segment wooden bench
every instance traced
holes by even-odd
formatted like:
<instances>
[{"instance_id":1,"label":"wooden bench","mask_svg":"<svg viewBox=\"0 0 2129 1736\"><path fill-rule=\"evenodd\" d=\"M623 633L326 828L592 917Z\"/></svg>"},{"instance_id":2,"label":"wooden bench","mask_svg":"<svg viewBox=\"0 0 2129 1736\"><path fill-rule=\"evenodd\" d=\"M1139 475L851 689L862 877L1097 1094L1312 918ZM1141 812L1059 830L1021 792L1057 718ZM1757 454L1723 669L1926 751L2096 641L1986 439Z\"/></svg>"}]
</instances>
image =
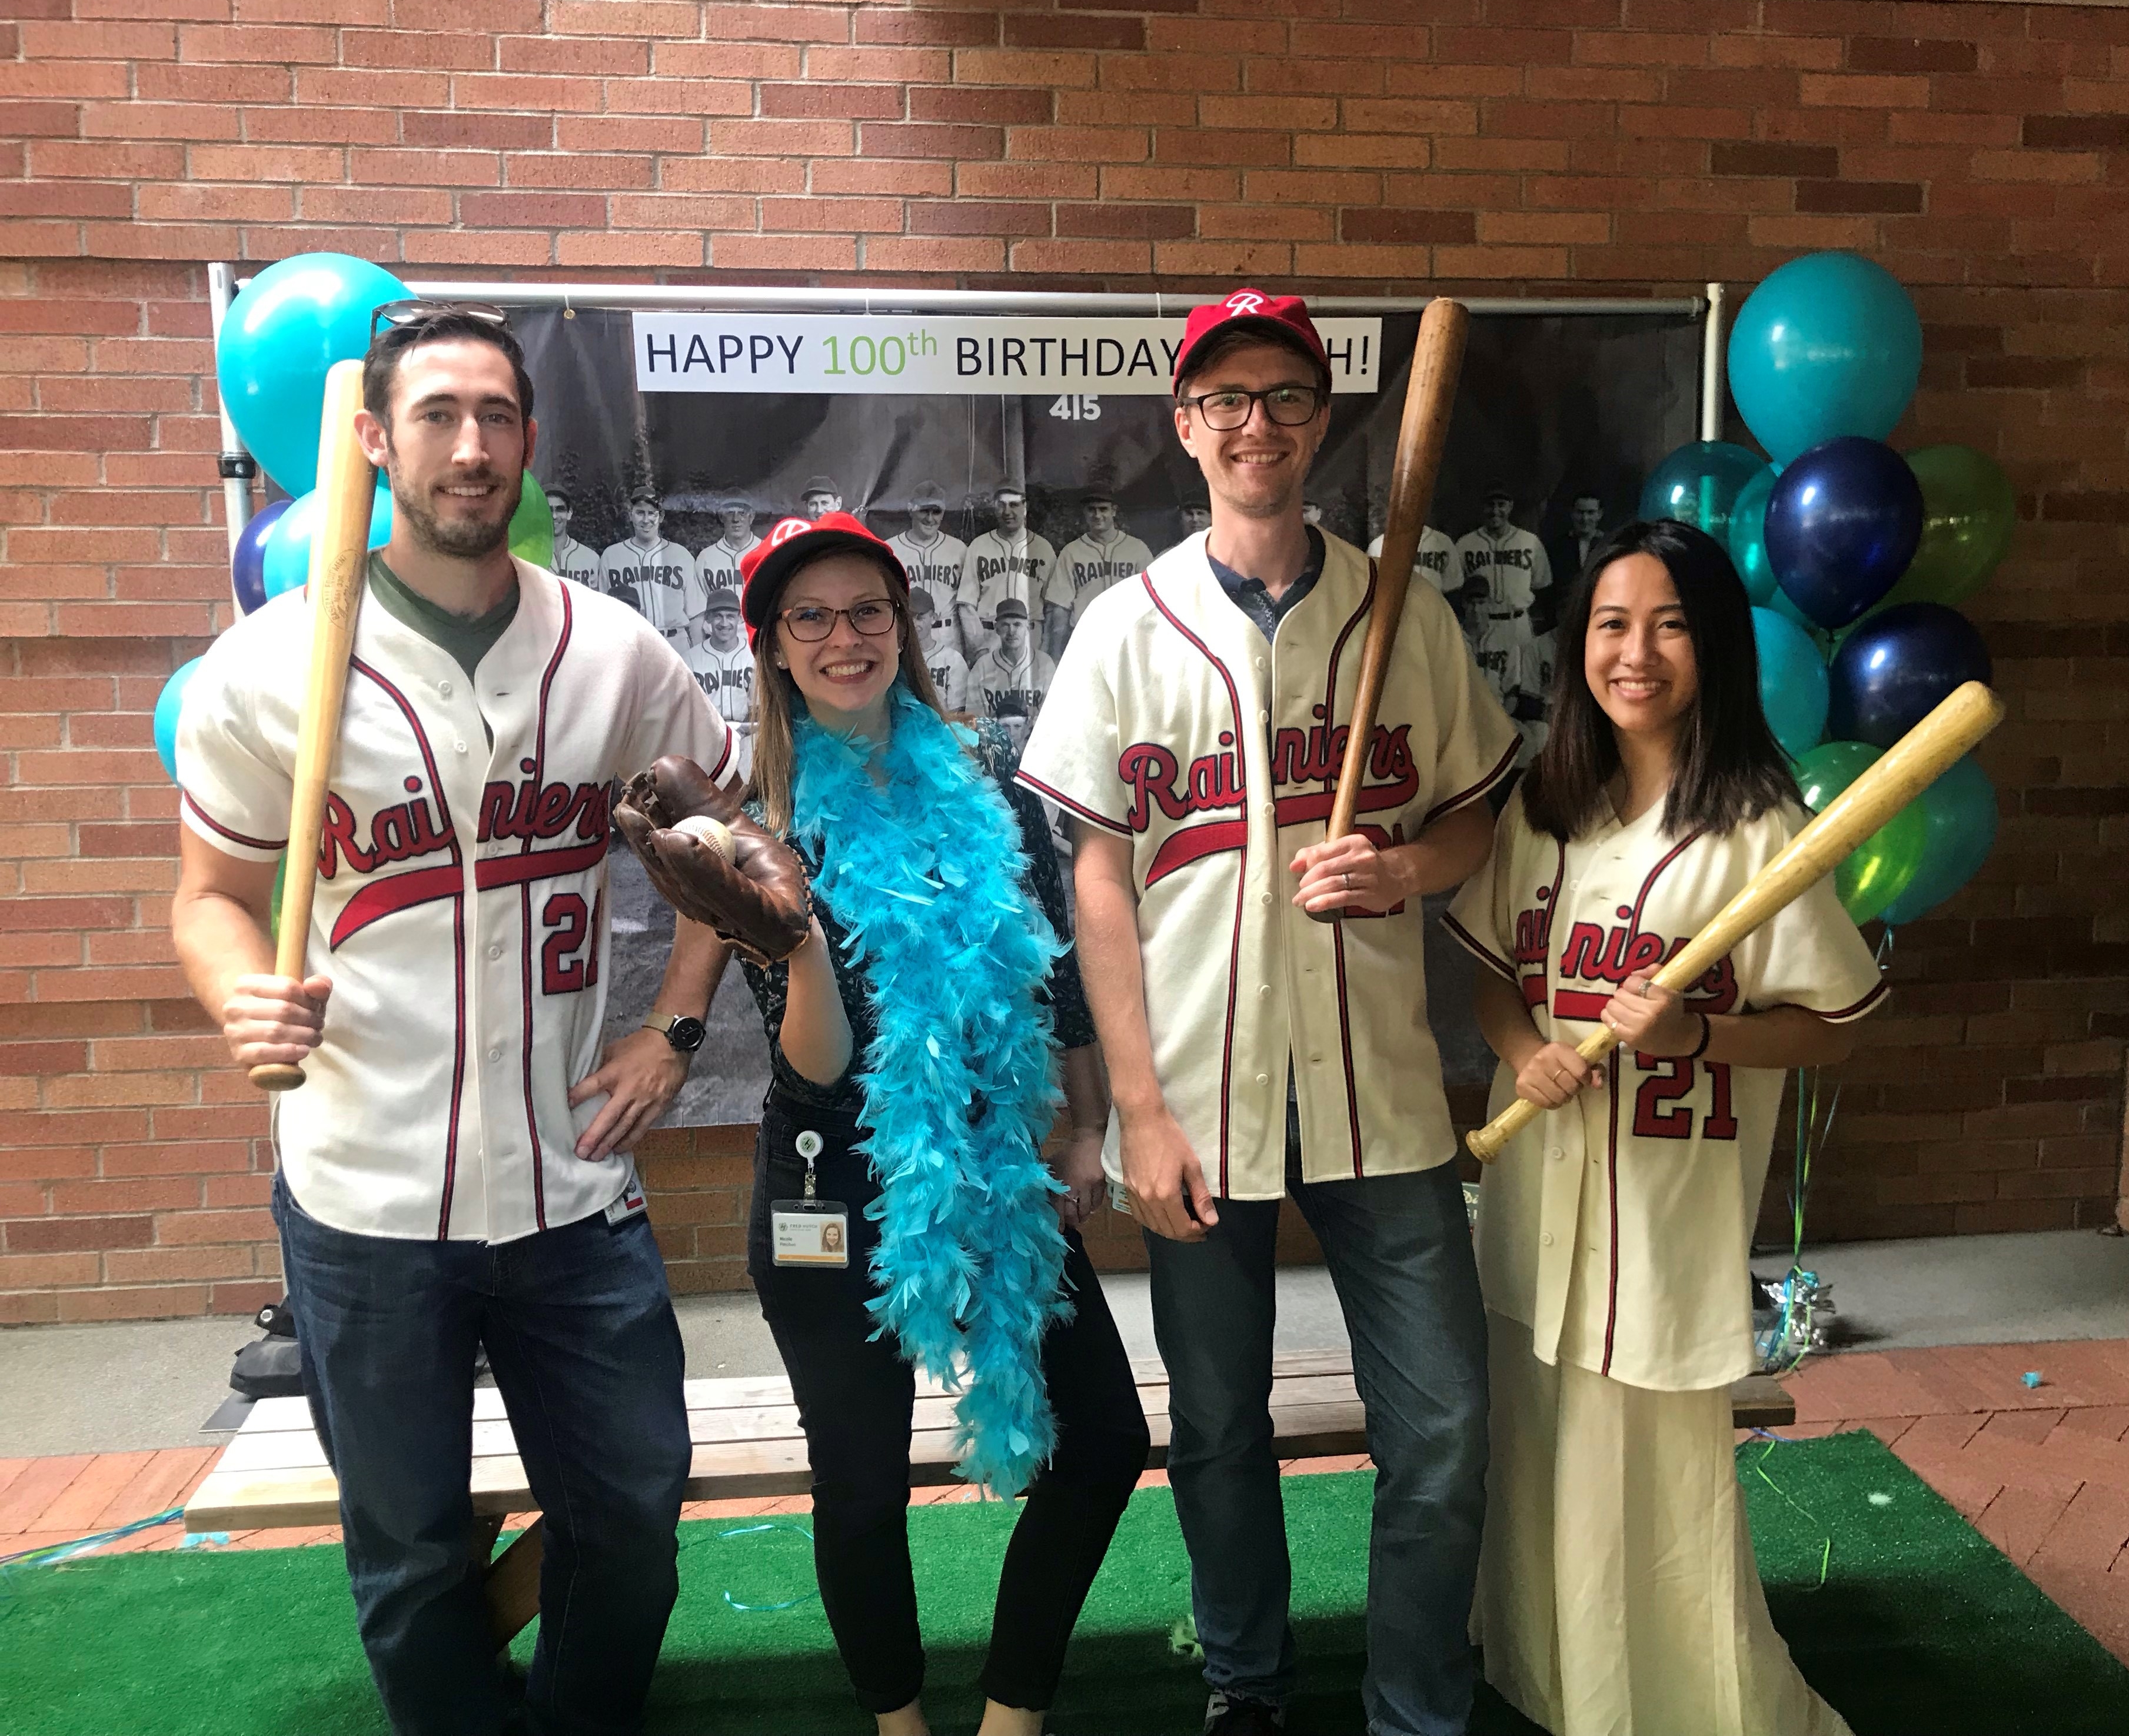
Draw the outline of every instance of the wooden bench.
<instances>
[{"instance_id":1,"label":"wooden bench","mask_svg":"<svg viewBox=\"0 0 2129 1736\"><path fill-rule=\"evenodd\" d=\"M187 1505L184 1519L191 1532L306 1528L338 1524L337 1487L301 1398L260 1400ZM685 1497L692 1501L806 1494L812 1480L788 1382L784 1379L691 1380L685 1384L693 1457ZM498 1390L483 1386L474 1393L471 1488L477 1523L469 1548L485 1567L487 1600L499 1644L536 1616L541 1527L537 1519L499 1555L489 1559L506 1515L536 1509ZM1365 1424L1347 1355L1342 1352L1286 1354L1275 1358L1271 1406L1276 1453L1282 1459L1365 1453ZM931 1383L919 1384L912 1444L912 1484L931 1486L954 1481L950 1446L952 1399ZM1733 1412L1738 1427L1778 1428L1794 1421L1794 1405L1778 1381L1752 1376L1733 1387ZM1135 1362L1134 1370L1153 1441L1149 1467L1164 1466L1169 1438L1168 1375L1158 1359Z\"/></svg>"}]
</instances>

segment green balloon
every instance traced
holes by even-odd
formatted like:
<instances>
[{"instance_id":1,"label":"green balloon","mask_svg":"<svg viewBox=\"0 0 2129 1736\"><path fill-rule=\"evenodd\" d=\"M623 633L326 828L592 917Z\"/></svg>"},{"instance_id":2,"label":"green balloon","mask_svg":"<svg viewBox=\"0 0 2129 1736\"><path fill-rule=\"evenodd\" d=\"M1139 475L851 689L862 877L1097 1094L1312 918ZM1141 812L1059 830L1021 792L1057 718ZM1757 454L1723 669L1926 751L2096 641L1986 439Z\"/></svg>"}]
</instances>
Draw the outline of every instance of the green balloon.
<instances>
[{"instance_id":1,"label":"green balloon","mask_svg":"<svg viewBox=\"0 0 2129 1736\"><path fill-rule=\"evenodd\" d=\"M512 555L543 568L551 567L554 559L554 523L543 486L529 470L523 473L522 498L508 524L508 546Z\"/></svg>"},{"instance_id":2,"label":"green balloon","mask_svg":"<svg viewBox=\"0 0 2129 1736\"><path fill-rule=\"evenodd\" d=\"M2017 505L2013 487L2000 468L1987 456L1963 445L1950 444L1920 448L1905 455L1923 491L1924 524L1921 541L1909 567L1884 600L1885 605L1925 599L1955 606L1979 589L2008 552L2016 530Z\"/></svg>"},{"instance_id":3,"label":"green balloon","mask_svg":"<svg viewBox=\"0 0 2129 1736\"><path fill-rule=\"evenodd\" d=\"M1906 890L1920 870L1930 844L1931 827L1918 800L1906 806L1861 844L1836 870L1836 888L1844 909L1859 926L1876 918ZM1807 808L1820 813L1882 756L1882 750L1865 743L1832 741L1810 749L1796 761L1796 775Z\"/></svg>"}]
</instances>

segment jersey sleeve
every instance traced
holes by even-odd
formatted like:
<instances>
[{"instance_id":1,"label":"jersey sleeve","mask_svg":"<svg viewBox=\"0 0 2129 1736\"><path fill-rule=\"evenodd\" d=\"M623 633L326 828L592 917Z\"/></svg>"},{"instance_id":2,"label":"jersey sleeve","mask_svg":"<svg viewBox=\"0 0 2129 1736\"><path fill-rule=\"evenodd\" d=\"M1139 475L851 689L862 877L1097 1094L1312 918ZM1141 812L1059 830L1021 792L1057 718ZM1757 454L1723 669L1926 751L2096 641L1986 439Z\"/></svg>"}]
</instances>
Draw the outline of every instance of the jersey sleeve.
<instances>
[{"instance_id":1,"label":"jersey sleeve","mask_svg":"<svg viewBox=\"0 0 2129 1736\"><path fill-rule=\"evenodd\" d=\"M1861 1018L1883 1004L1888 993L1873 951L1839 903L1835 879L1829 874L1740 945L1736 958L1742 1002L1753 1011L1785 1006L1802 1007L1832 1023ZM1806 823L1800 813L1769 813L1749 825L1768 827L1770 835L1763 849L1755 851L1762 867Z\"/></svg>"},{"instance_id":2,"label":"jersey sleeve","mask_svg":"<svg viewBox=\"0 0 2129 1736\"><path fill-rule=\"evenodd\" d=\"M1069 609L1075 601L1076 589L1062 560L1052 560L1040 594L1041 601L1045 606ZM1066 552L1077 545L1067 544Z\"/></svg>"},{"instance_id":3,"label":"jersey sleeve","mask_svg":"<svg viewBox=\"0 0 2129 1736\"><path fill-rule=\"evenodd\" d=\"M1496 822L1492 850L1484 865L1463 884L1442 918L1445 931L1471 955L1481 966L1514 985L1519 973L1512 960L1512 932L1515 897L1514 875L1519 837L1525 828L1522 817L1522 804L1519 794L1511 798Z\"/></svg>"},{"instance_id":4,"label":"jersey sleeve","mask_svg":"<svg viewBox=\"0 0 2129 1736\"><path fill-rule=\"evenodd\" d=\"M1128 837L1126 788L1118 773L1119 725L1114 676L1106 650L1098 650L1094 633L1080 632L1068 641L1022 755L1017 780L1078 818Z\"/></svg>"},{"instance_id":5,"label":"jersey sleeve","mask_svg":"<svg viewBox=\"0 0 2129 1736\"><path fill-rule=\"evenodd\" d=\"M960 573L954 595L954 602L958 606L978 608L980 599L980 584L978 574L978 560L974 544L964 545L960 560Z\"/></svg>"},{"instance_id":6,"label":"jersey sleeve","mask_svg":"<svg viewBox=\"0 0 2129 1736\"><path fill-rule=\"evenodd\" d=\"M255 637L239 632L223 634L209 650L183 694L175 751L182 819L194 833L226 854L249 861L274 861L286 847L293 791L293 757L275 747L260 725L260 696L255 680L247 678L244 644Z\"/></svg>"},{"instance_id":7,"label":"jersey sleeve","mask_svg":"<svg viewBox=\"0 0 2129 1736\"><path fill-rule=\"evenodd\" d=\"M1405 633L1413 634L1427 663L1429 686L1436 713L1436 756L1430 804L1422 823L1430 824L1483 797L1512 770L1522 737L1487 684L1481 680L1450 606L1440 594L1423 584L1407 591Z\"/></svg>"},{"instance_id":8,"label":"jersey sleeve","mask_svg":"<svg viewBox=\"0 0 2129 1736\"><path fill-rule=\"evenodd\" d=\"M1549 588L1555 581L1550 556L1542 541L1533 537L1531 583L1533 590Z\"/></svg>"},{"instance_id":9,"label":"jersey sleeve","mask_svg":"<svg viewBox=\"0 0 2129 1736\"><path fill-rule=\"evenodd\" d=\"M720 785L729 782L734 772L733 739L728 727L680 655L654 628L631 622L636 706L633 726L621 740L618 760L610 774L626 780L665 755L679 754L694 761Z\"/></svg>"}]
</instances>

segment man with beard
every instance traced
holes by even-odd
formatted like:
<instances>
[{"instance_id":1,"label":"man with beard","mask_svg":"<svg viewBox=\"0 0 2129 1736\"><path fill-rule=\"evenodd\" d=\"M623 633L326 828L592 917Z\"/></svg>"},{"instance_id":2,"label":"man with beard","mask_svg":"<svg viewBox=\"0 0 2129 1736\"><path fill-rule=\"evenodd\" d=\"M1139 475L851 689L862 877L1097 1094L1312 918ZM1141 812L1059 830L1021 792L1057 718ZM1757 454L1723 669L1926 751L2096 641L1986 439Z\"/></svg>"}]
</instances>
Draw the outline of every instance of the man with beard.
<instances>
[{"instance_id":1,"label":"man with beard","mask_svg":"<svg viewBox=\"0 0 2129 1736\"><path fill-rule=\"evenodd\" d=\"M683 546L667 541L662 535L663 508L655 491L644 486L631 496L630 513L632 536L607 548L601 556L600 579L608 594L635 605L678 651L688 643L693 622L701 616L707 593L698 575L696 559Z\"/></svg>"},{"instance_id":2,"label":"man with beard","mask_svg":"<svg viewBox=\"0 0 2129 1736\"><path fill-rule=\"evenodd\" d=\"M393 536L372 560L356 631L322 845L305 980L277 975L269 925L279 856L308 864L321 840L287 838L311 632L304 598L289 593L240 621L210 648L189 691L176 753L184 821L173 936L190 986L241 1066L300 1062L307 1083L277 1100L274 1206L312 1416L335 1475L360 1633L392 1729L402 1736L494 1736L505 1729L587 1736L636 1731L677 1585L675 1524L691 1459L679 1330L630 1152L683 1080L722 947L683 918L649 1025L602 1049L609 786L674 752L730 779L730 734L664 637L625 604L511 556L507 530L535 444L531 383L499 309L408 303L370 346L355 432L394 494ZM508 1705L483 1595L469 1481L475 1357L484 1348L545 1524L540 1627L522 1711Z\"/></svg>"},{"instance_id":3,"label":"man with beard","mask_svg":"<svg viewBox=\"0 0 2129 1736\"><path fill-rule=\"evenodd\" d=\"M1093 599L1113 585L1144 570L1153 558L1148 547L1120 525L1116 499L1104 489L1096 489L1083 496L1085 532L1060 551L1043 599L1045 649L1053 659L1061 654L1070 633Z\"/></svg>"},{"instance_id":4,"label":"man with beard","mask_svg":"<svg viewBox=\"0 0 2129 1736\"><path fill-rule=\"evenodd\" d=\"M1026 610L1031 610L1045 588L1056 557L1051 544L1027 528L1027 503L1024 490L1007 485L995 492L997 527L976 537L968 546L955 595L955 613L964 653L972 666L995 642L995 618L999 601L1008 596L1017 599Z\"/></svg>"},{"instance_id":5,"label":"man with beard","mask_svg":"<svg viewBox=\"0 0 2129 1736\"><path fill-rule=\"evenodd\" d=\"M574 514L573 501L566 491L558 487L549 487L545 493L554 527L554 571L562 576L587 585L597 584L600 559L599 551L574 539L570 532Z\"/></svg>"}]
</instances>

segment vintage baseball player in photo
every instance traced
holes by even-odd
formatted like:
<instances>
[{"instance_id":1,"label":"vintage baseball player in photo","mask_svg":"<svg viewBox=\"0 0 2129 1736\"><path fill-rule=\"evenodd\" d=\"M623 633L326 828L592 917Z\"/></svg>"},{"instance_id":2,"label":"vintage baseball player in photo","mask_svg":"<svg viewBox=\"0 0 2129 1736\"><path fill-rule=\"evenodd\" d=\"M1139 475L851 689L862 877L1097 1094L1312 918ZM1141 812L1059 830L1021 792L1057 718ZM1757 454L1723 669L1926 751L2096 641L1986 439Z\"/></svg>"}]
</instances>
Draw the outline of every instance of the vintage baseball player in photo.
<instances>
[{"instance_id":1,"label":"vintage baseball player in photo","mask_svg":"<svg viewBox=\"0 0 2129 1736\"><path fill-rule=\"evenodd\" d=\"M828 475L817 474L807 479L801 490L800 505L802 515L811 521L844 510L843 497L839 484Z\"/></svg>"},{"instance_id":2,"label":"vintage baseball player in photo","mask_svg":"<svg viewBox=\"0 0 2129 1736\"><path fill-rule=\"evenodd\" d=\"M946 505L945 492L936 482L920 482L909 499L909 528L888 540L888 546L910 576L911 583L942 602L950 614L953 599L959 585L968 545L943 531Z\"/></svg>"},{"instance_id":3,"label":"vintage baseball player in photo","mask_svg":"<svg viewBox=\"0 0 2129 1736\"><path fill-rule=\"evenodd\" d=\"M1192 311L1174 372L1174 427L1210 489L1212 527L1094 599L1069 641L1023 756L1020 779L1073 817L1081 952L1117 1112L1109 1168L1146 1233L1155 1334L1171 1380L1169 1475L1192 1566L1193 1606L1217 1736L1279 1732L1296 1679L1287 1548L1269 1415L1276 1230L1282 1199L1293 1197L1321 1242L1348 1323L1377 1476L1369 1573L1365 1709L1377 1736L1440 1736L1465 1729L1474 1692L1467 1627L1485 1500L1484 1325L1439 1061L1427 1021L1421 897L1455 887L1484 861L1491 828L1485 794L1511 772L1518 737L1473 668L1446 601L1431 584L1409 587L1369 745L1355 832L1324 842L1374 591L1366 556L1303 519L1303 484L1328 427L1331 376L1322 342L1300 299L1247 289Z\"/></svg>"},{"instance_id":4,"label":"vintage baseball player in photo","mask_svg":"<svg viewBox=\"0 0 2129 1736\"><path fill-rule=\"evenodd\" d=\"M1556 588L1569 584L1581 574L1588 557L1603 540L1603 498L1593 490L1583 490L1571 496L1568 531L1548 546L1549 564Z\"/></svg>"},{"instance_id":5,"label":"vintage baseball player in photo","mask_svg":"<svg viewBox=\"0 0 2129 1736\"><path fill-rule=\"evenodd\" d=\"M686 662L734 737L734 764L737 775L743 779L750 774L755 727L753 716L755 667L753 652L744 634L739 594L731 589L717 589L707 596L703 636L683 652Z\"/></svg>"},{"instance_id":6,"label":"vintage baseball player in photo","mask_svg":"<svg viewBox=\"0 0 2129 1736\"><path fill-rule=\"evenodd\" d=\"M1445 594L1455 588L1449 575L1455 544L1446 534L1431 525L1423 527L1412 570L1414 577L1424 576L1427 582ZM1384 537L1378 532L1367 545L1366 552L1371 559L1379 556Z\"/></svg>"},{"instance_id":7,"label":"vintage baseball player in photo","mask_svg":"<svg viewBox=\"0 0 2129 1736\"><path fill-rule=\"evenodd\" d=\"M596 587L598 582L600 552L574 539L570 529L574 517L574 503L569 494L560 488L550 487L545 490L545 498L554 525L554 571L579 584Z\"/></svg>"},{"instance_id":8,"label":"vintage baseball player in photo","mask_svg":"<svg viewBox=\"0 0 2129 1736\"><path fill-rule=\"evenodd\" d=\"M940 608L931 589L912 584L910 604L912 621L917 631L922 656L941 701L948 713L960 713L969 710L970 699L969 670L959 649L958 638L949 615ZM888 546L893 551L896 542L891 539Z\"/></svg>"},{"instance_id":9,"label":"vintage baseball player in photo","mask_svg":"<svg viewBox=\"0 0 2129 1736\"><path fill-rule=\"evenodd\" d=\"M512 556L505 538L536 432L522 353L497 308L405 303L369 347L354 434L389 478L396 512L390 541L372 559L355 627L321 839L288 836L312 624L303 593L281 595L217 640L188 692L176 754L183 824L172 929L188 984L241 1066L301 1064L304 1082L276 1099L274 1209L312 1416L335 1474L360 1634L393 1729L404 1736L499 1731L521 1715L542 1731L636 1729L677 1586L675 1527L691 1458L679 1335L630 1151L684 1080L717 953L713 935L683 919L649 1026L602 1050L611 788L664 753L684 753L730 782L730 735L667 641L624 603ZM507 1702L474 1557L469 1433L477 1355L484 1349L545 1522L539 1633L521 1712ZM304 979L277 975L270 923L283 851L291 875L316 873Z\"/></svg>"},{"instance_id":10,"label":"vintage baseball player in photo","mask_svg":"<svg viewBox=\"0 0 2129 1736\"><path fill-rule=\"evenodd\" d=\"M744 494L729 494L719 500L718 513L722 527L720 539L706 546L696 559L696 574L704 596L718 589L737 593L743 582L741 563L746 554L760 545L760 539L753 532L754 508L751 500Z\"/></svg>"},{"instance_id":11,"label":"vintage baseball player in photo","mask_svg":"<svg viewBox=\"0 0 2129 1736\"><path fill-rule=\"evenodd\" d=\"M1514 495L1504 484L1488 487L1482 498L1480 525L1455 543L1452 558L1453 584L1471 594L1474 651L1484 643L1522 642L1531 636L1527 614L1535 593L1550 586L1554 581L1549 556L1538 537L1513 524ZM1498 657L1488 670L1498 695L1505 696L1503 672L1507 659Z\"/></svg>"},{"instance_id":12,"label":"vintage baseball player in photo","mask_svg":"<svg viewBox=\"0 0 2129 1736\"><path fill-rule=\"evenodd\" d=\"M967 547L955 594L955 613L964 656L974 665L994 641L994 623L998 602L1007 596L1015 597L1031 613L1044 593L1055 560L1055 549L1045 538L1028 529L1026 494L1018 486L1007 486L994 491L997 527L974 537Z\"/></svg>"},{"instance_id":13,"label":"vintage baseball player in photo","mask_svg":"<svg viewBox=\"0 0 2129 1736\"><path fill-rule=\"evenodd\" d=\"M1885 997L1876 962L1826 878L1740 943L1682 997L1649 980L1785 847L1806 822L1787 759L1762 718L1750 601L1724 550L1698 529L1668 522L1627 525L1601 541L1565 600L1557 640L1568 670L1546 747L1500 814L1489 863L1460 892L1446 923L1479 963L1474 1010L1500 1063L1488 1114L1522 1098L1543 1109L1485 1171L1477 1233L1490 1338L1493 1455L1477 1628L1488 1678L1522 1715L1554 1732L1690 1731L1712 1736L1845 1736L1848 1725L1804 1682L1768 1617L1733 1462L1731 1383L1755 1370L1746 1261L1788 1070L1838 1064L1855 1046L1854 1023ZM1601 1066L1575 1050L1601 1022L1622 1039Z\"/></svg>"},{"instance_id":14,"label":"vintage baseball player in photo","mask_svg":"<svg viewBox=\"0 0 2129 1736\"><path fill-rule=\"evenodd\" d=\"M1118 583L1144 570L1152 559L1150 550L1120 523L1117 500L1104 489L1091 489L1081 498L1084 533L1061 549L1043 594L1043 645L1052 659L1061 654L1065 642L1093 598Z\"/></svg>"},{"instance_id":15,"label":"vintage baseball player in photo","mask_svg":"<svg viewBox=\"0 0 2129 1736\"><path fill-rule=\"evenodd\" d=\"M698 575L696 559L683 546L666 540L662 533L664 510L655 490L637 489L630 503L631 537L606 548L600 559L600 584L608 594L632 603L676 649L685 647L707 593Z\"/></svg>"},{"instance_id":16,"label":"vintage baseball player in photo","mask_svg":"<svg viewBox=\"0 0 2129 1736\"><path fill-rule=\"evenodd\" d=\"M995 618L995 642L969 670L967 680L971 708L1000 723L1017 751L1021 748L1055 675L1053 659L1032 646L1030 620L1025 603L1010 595L1000 600Z\"/></svg>"}]
</instances>

